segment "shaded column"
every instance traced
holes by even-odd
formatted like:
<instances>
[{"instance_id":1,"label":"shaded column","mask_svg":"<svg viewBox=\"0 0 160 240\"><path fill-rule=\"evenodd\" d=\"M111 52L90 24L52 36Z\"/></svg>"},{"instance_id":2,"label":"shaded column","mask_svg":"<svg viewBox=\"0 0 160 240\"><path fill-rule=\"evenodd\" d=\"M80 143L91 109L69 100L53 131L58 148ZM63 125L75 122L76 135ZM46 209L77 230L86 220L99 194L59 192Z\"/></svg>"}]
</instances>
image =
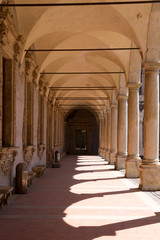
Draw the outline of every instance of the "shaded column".
<instances>
[{"instance_id":1,"label":"shaded column","mask_svg":"<svg viewBox=\"0 0 160 240\"><path fill-rule=\"evenodd\" d=\"M106 114L104 114L103 123L103 127L104 125L103 130L103 157L105 160L106 148L106 139L107 141L106 136L106 127L107 129L106 120Z\"/></svg>"},{"instance_id":2,"label":"shaded column","mask_svg":"<svg viewBox=\"0 0 160 240\"><path fill-rule=\"evenodd\" d=\"M139 156L139 87L142 85L137 83L138 84L129 84L128 86L129 90L128 107L128 155L125 164L126 177L133 178L139 177L139 166L141 162L141 160Z\"/></svg>"},{"instance_id":3,"label":"shaded column","mask_svg":"<svg viewBox=\"0 0 160 240\"><path fill-rule=\"evenodd\" d=\"M110 157L110 148L111 134L111 111L108 110L107 113L107 147L105 159L108 161L109 161Z\"/></svg>"},{"instance_id":4,"label":"shaded column","mask_svg":"<svg viewBox=\"0 0 160 240\"><path fill-rule=\"evenodd\" d=\"M118 101L118 120L117 143L117 153L116 162L115 166L117 170L125 168L125 162L127 155L127 96L125 95L120 95Z\"/></svg>"},{"instance_id":5,"label":"shaded column","mask_svg":"<svg viewBox=\"0 0 160 240\"><path fill-rule=\"evenodd\" d=\"M143 158L142 163L140 166L140 185L139 187L143 190L160 190L160 175L159 152L159 72L160 64L148 63L145 68L145 82L144 105L144 160Z\"/></svg>"},{"instance_id":6,"label":"shaded column","mask_svg":"<svg viewBox=\"0 0 160 240\"><path fill-rule=\"evenodd\" d=\"M109 163L111 164L115 164L116 160L117 148L117 110L118 106L116 105L112 105L111 108L111 140L110 161Z\"/></svg>"}]
</instances>

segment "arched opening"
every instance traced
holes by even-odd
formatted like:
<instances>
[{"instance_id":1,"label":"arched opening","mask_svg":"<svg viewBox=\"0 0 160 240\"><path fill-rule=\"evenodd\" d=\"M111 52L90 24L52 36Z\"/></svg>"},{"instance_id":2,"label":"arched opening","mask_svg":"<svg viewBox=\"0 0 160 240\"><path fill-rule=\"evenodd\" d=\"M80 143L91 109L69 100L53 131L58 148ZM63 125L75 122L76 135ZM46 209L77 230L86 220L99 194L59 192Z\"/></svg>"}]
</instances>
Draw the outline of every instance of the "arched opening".
<instances>
[{"instance_id":1,"label":"arched opening","mask_svg":"<svg viewBox=\"0 0 160 240\"><path fill-rule=\"evenodd\" d=\"M69 154L98 154L99 138L99 128L95 117L89 110L85 109L76 109L71 112L68 116L66 120L66 152Z\"/></svg>"}]
</instances>

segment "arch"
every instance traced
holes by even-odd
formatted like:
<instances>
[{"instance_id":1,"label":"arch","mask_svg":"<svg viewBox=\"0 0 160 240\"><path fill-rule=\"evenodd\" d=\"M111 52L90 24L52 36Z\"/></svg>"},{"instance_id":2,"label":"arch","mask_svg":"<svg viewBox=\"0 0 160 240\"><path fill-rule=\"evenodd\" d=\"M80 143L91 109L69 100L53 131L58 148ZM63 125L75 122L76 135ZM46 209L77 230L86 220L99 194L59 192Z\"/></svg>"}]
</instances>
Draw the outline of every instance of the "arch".
<instances>
[{"instance_id":1,"label":"arch","mask_svg":"<svg viewBox=\"0 0 160 240\"><path fill-rule=\"evenodd\" d=\"M67 152L71 154L97 154L98 152L98 140L99 128L97 122L97 120L94 115L90 110L86 109L75 109L69 112L65 118L67 124L66 127L66 132L67 144L66 149L67 147Z\"/></svg>"}]
</instances>

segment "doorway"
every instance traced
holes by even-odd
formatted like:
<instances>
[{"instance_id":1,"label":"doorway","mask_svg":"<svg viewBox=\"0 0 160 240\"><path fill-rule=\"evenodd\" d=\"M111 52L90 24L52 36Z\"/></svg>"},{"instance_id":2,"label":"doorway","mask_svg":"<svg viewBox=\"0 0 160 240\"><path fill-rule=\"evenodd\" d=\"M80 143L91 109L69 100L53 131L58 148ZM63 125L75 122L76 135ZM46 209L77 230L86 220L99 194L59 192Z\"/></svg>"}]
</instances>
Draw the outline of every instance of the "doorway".
<instances>
[{"instance_id":1,"label":"doorway","mask_svg":"<svg viewBox=\"0 0 160 240\"><path fill-rule=\"evenodd\" d=\"M99 139L99 128L98 123L95 117L89 110L85 109L78 109L71 112L70 112L66 118L66 128L65 133L66 133L65 137L66 149L66 153L71 154L79 154L81 155L85 154L97 155L98 153Z\"/></svg>"},{"instance_id":2,"label":"doorway","mask_svg":"<svg viewBox=\"0 0 160 240\"><path fill-rule=\"evenodd\" d=\"M83 130L78 130L80 129L76 130L76 145L75 143L76 149L76 154L86 154L87 152L87 130L81 129Z\"/></svg>"}]
</instances>

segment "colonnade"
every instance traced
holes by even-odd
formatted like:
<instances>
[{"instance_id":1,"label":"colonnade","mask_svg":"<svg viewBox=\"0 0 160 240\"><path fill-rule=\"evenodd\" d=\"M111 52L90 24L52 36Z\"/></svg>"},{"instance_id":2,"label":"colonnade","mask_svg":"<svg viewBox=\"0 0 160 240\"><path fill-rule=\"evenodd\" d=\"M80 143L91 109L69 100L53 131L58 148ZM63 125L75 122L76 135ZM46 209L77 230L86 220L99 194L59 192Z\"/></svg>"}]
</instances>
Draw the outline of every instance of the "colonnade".
<instances>
[{"instance_id":1,"label":"colonnade","mask_svg":"<svg viewBox=\"0 0 160 240\"><path fill-rule=\"evenodd\" d=\"M145 81L144 104L144 132L143 136L144 146L144 156L142 160L139 155L139 91L140 83L130 83L127 85L128 89L128 96L124 94L118 95L117 104L111 104L103 118L107 120L99 120L106 123L104 124L100 124L101 132L108 136L105 138L101 136L100 146L106 146L105 153L100 150L100 155L110 164L114 164L116 170L125 169L125 176L129 178L135 178L140 177L140 183L139 187L143 190L160 190L160 174L159 151L159 65L150 63L151 64L146 64L145 71Z\"/></svg>"}]
</instances>

